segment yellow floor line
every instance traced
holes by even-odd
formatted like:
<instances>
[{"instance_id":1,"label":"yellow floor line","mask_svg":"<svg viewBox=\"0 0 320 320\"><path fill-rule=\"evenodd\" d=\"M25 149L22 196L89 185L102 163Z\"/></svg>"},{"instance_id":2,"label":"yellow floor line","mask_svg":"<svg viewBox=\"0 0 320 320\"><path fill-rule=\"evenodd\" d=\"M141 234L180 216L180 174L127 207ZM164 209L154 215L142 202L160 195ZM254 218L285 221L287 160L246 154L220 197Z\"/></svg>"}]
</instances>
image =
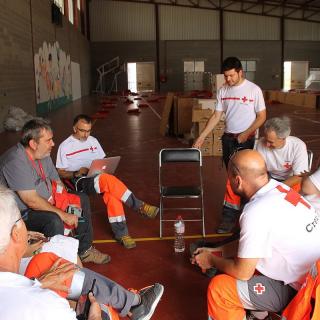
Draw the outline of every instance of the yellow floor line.
<instances>
[{"instance_id":1,"label":"yellow floor line","mask_svg":"<svg viewBox=\"0 0 320 320\"><path fill-rule=\"evenodd\" d=\"M147 241L155 241L168 240L172 240L176 237L173 236L169 236L171 237L161 237L163 238L158 237L140 238L134 238L134 240L138 242ZM229 233L227 234L209 234L204 238L218 238L223 237L230 236L233 234ZM118 241L114 240L110 239L111 240L95 240L92 242L96 244L103 243L113 243ZM191 239L202 238L202 235L192 235L188 236L185 236L185 239Z\"/></svg>"}]
</instances>

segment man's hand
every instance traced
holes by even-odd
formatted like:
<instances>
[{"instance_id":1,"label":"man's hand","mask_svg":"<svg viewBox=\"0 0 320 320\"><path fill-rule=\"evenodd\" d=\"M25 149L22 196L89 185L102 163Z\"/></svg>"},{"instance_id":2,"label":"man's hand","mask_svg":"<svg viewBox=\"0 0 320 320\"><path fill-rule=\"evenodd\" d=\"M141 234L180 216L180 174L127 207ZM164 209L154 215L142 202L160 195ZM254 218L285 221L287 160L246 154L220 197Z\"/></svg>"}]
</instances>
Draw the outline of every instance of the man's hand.
<instances>
[{"instance_id":1,"label":"man's hand","mask_svg":"<svg viewBox=\"0 0 320 320\"><path fill-rule=\"evenodd\" d=\"M68 262L61 263L62 258L58 258L55 262L50 269L40 276L37 280L41 283L41 287L45 289L50 289L55 291L57 290L65 292L69 292L69 288L65 284L66 280L73 277L74 273L79 269L74 263Z\"/></svg>"},{"instance_id":2,"label":"man's hand","mask_svg":"<svg viewBox=\"0 0 320 320\"><path fill-rule=\"evenodd\" d=\"M208 248L197 248L199 249L195 250L194 254L191 260L192 264L195 264L199 266L202 270L204 272L214 266L212 260L213 255L210 253L213 251Z\"/></svg>"},{"instance_id":3,"label":"man's hand","mask_svg":"<svg viewBox=\"0 0 320 320\"><path fill-rule=\"evenodd\" d=\"M89 295L89 299L91 303L88 318L88 320L102 320L101 312L101 308L99 304L96 300L92 293L90 291Z\"/></svg>"},{"instance_id":4,"label":"man's hand","mask_svg":"<svg viewBox=\"0 0 320 320\"><path fill-rule=\"evenodd\" d=\"M89 170L89 169L85 167L81 167L77 172L77 175L82 176L86 176L88 174Z\"/></svg>"},{"instance_id":5,"label":"man's hand","mask_svg":"<svg viewBox=\"0 0 320 320\"><path fill-rule=\"evenodd\" d=\"M76 229L78 225L78 216L74 215L76 214L71 214L64 212L63 211L62 217L61 217L64 223L65 223L70 226L74 226Z\"/></svg>"},{"instance_id":6,"label":"man's hand","mask_svg":"<svg viewBox=\"0 0 320 320\"><path fill-rule=\"evenodd\" d=\"M237 138L238 143L243 143L247 141L249 136L250 136L250 132L249 134L244 132L243 132L239 134Z\"/></svg>"},{"instance_id":7,"label":"man's hand","mask_svg":"<svg viewBox=\"0 0 320 320\"><path fill-rule=\"evenodd\" d=\"M202 148L201 147L204 142L204 139L206 138L204 138L200 136L199 136L194 143L192 147L200 149L198 148Z\"/></svg>"}]
</instances>

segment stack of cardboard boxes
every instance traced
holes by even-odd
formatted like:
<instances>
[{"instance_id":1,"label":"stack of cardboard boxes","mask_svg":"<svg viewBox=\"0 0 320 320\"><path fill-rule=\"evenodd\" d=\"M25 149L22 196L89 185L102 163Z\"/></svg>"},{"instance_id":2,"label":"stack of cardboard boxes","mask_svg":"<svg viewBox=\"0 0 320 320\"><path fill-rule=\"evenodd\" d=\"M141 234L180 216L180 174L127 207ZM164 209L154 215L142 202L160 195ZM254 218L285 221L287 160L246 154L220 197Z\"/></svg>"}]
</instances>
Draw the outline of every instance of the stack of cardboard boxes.
<instances>
[{"instance_id":1,"label":"stack of cardboard boxes","mask_svg":"<svg viewBox=\"0 0 320 320\"><path fill-rule=\"evenodd\" d=\"M212 132L212 133L207 136L201 148L202 156L222 156L222 145L221 138L223 134L225 126L224 121L220 121ZM192 116L192 122L196 124L195 134L195 138L197 138L204 128L208 120L213 113L216 105L216 100L211 99L211 103L214 107L210 108L203 109L203 104L198 104L193 107ZM208 107L208 105L205 106ZM197 101L200 102L202 101Z\"/></svg>"}]
</instances>

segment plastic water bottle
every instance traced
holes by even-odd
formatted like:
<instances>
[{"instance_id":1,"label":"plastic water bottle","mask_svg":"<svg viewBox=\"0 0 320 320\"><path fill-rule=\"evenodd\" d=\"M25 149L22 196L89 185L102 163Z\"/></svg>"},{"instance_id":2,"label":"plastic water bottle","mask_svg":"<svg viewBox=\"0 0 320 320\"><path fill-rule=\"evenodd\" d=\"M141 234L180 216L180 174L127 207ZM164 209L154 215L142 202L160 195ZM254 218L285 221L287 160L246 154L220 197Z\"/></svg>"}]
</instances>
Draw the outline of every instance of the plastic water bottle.
<instances>
[{"instance_id":1,"label":"plastic water bottle","mask_svg":"<svg viewBox=\"0 0 320 320\"><path fill-rule=\"evenodd\" d=\"M175 252L184 252L185 250L185 241L184 237L185 229L185 224L181 216L178 216L174 223L175 235L174 248Z\"/></svg>"}]
</instances>

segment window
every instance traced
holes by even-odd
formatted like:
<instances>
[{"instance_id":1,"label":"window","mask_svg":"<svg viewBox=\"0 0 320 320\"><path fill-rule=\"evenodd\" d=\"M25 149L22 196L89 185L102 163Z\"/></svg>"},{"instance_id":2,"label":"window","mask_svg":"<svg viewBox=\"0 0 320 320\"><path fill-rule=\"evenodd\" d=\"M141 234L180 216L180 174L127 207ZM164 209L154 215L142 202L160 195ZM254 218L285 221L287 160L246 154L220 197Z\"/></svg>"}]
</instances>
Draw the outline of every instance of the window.
<instances>
[{"instance_id":1,"label":"window","mask_svg":"<svg viewBox=\"0 0 320 320\"><path fill-rule=\"evenodd\" d=\"M184 72L204 72L204 61L198 60L185 60L184 63Z\"/></svg>"},{"instance_id":2,"label":"window","mask_svg":"<svg viewBox=\"0 0 320 320\"><path fill-rule=\"evenodd\" d=\"M242 61L241 61L244 73L245 73L245 77L250 81L254 81L255 79L256 65L256 61L254 60L244 60Z\"/></svg>"}]
</instances>

